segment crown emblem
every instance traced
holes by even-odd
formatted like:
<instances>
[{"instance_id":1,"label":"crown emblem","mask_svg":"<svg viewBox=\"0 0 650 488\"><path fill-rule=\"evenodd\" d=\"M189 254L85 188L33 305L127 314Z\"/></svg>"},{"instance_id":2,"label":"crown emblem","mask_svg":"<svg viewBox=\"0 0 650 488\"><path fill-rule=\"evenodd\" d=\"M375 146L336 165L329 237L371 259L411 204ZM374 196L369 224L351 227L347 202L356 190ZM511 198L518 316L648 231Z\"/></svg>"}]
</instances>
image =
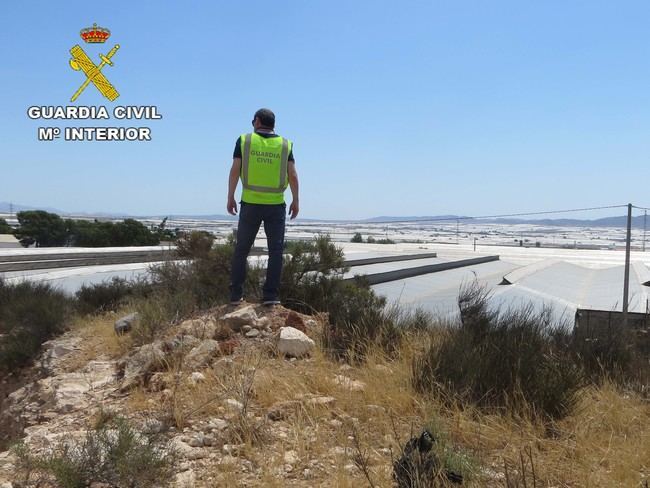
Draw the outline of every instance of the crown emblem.
<instances>
[{"instance_id":1,"label":"crown emblem","mask_svg":"<svg viewBox=\"0 0 650 488\"><path fill-rule=\"evenodd\" d=\"M104 43L110 36L110 30L106 28L99 27L95 22L92 27L85 28L80 31L80 35L83 40L87 43Z\"/></svg>"}]
</instances>

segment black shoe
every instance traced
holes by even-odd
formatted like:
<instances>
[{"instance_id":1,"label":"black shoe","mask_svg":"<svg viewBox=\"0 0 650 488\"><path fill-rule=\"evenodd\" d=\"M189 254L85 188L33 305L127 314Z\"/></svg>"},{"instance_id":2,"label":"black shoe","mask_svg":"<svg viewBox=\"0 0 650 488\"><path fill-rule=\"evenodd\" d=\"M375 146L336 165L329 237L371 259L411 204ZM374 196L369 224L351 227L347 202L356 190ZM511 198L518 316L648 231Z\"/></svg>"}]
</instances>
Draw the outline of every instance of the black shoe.
<instances>
[{"instance_id":1,"label":"black shoe","mask_svg":"<svg viewBox=\"0 0 650 488\"><path fill-rule=\"evenodd\" d=\"M280 300L276 299L272 299L266 300L266 299L261 303L265 306L270 306L279 305L281 304Z\"/></svg>"},{"instance_id":2,"label":"black shoe","mask_svg":"<svg viewBox=\"0 0 650 488\"><path fill-rule=\"evenodd\" d=\"M243 302L245 300L242 298L238 298L240 299L231 299L230 304L230 305L235 306L237 306Z\"/></svg>"}]
</instances>

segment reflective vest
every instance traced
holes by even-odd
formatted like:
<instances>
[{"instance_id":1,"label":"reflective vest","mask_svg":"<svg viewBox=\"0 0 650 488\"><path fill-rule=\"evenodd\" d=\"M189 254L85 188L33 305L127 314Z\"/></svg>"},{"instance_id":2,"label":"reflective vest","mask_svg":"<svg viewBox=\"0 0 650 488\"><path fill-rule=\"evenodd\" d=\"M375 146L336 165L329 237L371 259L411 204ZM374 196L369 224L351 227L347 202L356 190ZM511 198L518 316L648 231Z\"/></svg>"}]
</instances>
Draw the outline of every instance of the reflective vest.
<instances>
[{"instance_id":1,"label":"reflective vest","mask_svg":"<svg viewBox=\"0 0 650 488\"><path fill-rule=\"evenodd\" d=\"M254 133L240 135L240 141L242 152L242 160L241 177L243 188L242 201L247 203L262 204L284 204L284 192L288 185L288 157L292 148L292 142L282 137L264 137Z\"/></svg>"}]
</instances>

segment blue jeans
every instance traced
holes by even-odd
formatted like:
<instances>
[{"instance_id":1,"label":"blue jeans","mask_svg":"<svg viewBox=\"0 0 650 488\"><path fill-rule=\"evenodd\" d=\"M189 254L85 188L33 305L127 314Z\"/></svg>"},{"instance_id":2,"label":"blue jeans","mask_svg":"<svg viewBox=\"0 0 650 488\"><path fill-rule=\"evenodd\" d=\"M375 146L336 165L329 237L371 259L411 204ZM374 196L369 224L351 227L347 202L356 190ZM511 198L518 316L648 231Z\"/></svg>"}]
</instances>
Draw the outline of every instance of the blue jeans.
<instances>
[{"instance_id":1,"label":"blue jeans","mask_svg":"<svg viewBox=\"0 0 650 488\"><path fill-rule=\"evenodd\" d=\"M286 213L286 204L274 205L266 205L241 202L235 249L232 262L230 293L232 302L243 298L243 287L246 276L247 258L261 224L263 222L266 235L269 257L267 266L266 279L263 289L263 300L278 300L283 256Z\"/></svg>"}]
</instances>

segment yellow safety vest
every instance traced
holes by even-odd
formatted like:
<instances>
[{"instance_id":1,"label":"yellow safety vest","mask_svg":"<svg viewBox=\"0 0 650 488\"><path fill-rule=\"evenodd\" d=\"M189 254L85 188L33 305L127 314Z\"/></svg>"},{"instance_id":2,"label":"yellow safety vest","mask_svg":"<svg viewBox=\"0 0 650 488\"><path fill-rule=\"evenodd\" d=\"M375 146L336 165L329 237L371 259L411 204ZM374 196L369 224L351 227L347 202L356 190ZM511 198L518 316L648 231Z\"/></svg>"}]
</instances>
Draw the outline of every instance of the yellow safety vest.
<instances>
[{"instance_id":1,"label":"yellow safety vest","mask_svg":"<svg viewBox=\"0 0 650 488\"><path fill-rule=\"evenodd\" d=\"M241 177L243 188L242 201L247 203L262 204L284 204L284 192L288 185L288 157L292 148L292 142L282 137L264 137L254 133L240 135L240 142L242 150L242 160Z\"/></svg>"}]
</instances>

